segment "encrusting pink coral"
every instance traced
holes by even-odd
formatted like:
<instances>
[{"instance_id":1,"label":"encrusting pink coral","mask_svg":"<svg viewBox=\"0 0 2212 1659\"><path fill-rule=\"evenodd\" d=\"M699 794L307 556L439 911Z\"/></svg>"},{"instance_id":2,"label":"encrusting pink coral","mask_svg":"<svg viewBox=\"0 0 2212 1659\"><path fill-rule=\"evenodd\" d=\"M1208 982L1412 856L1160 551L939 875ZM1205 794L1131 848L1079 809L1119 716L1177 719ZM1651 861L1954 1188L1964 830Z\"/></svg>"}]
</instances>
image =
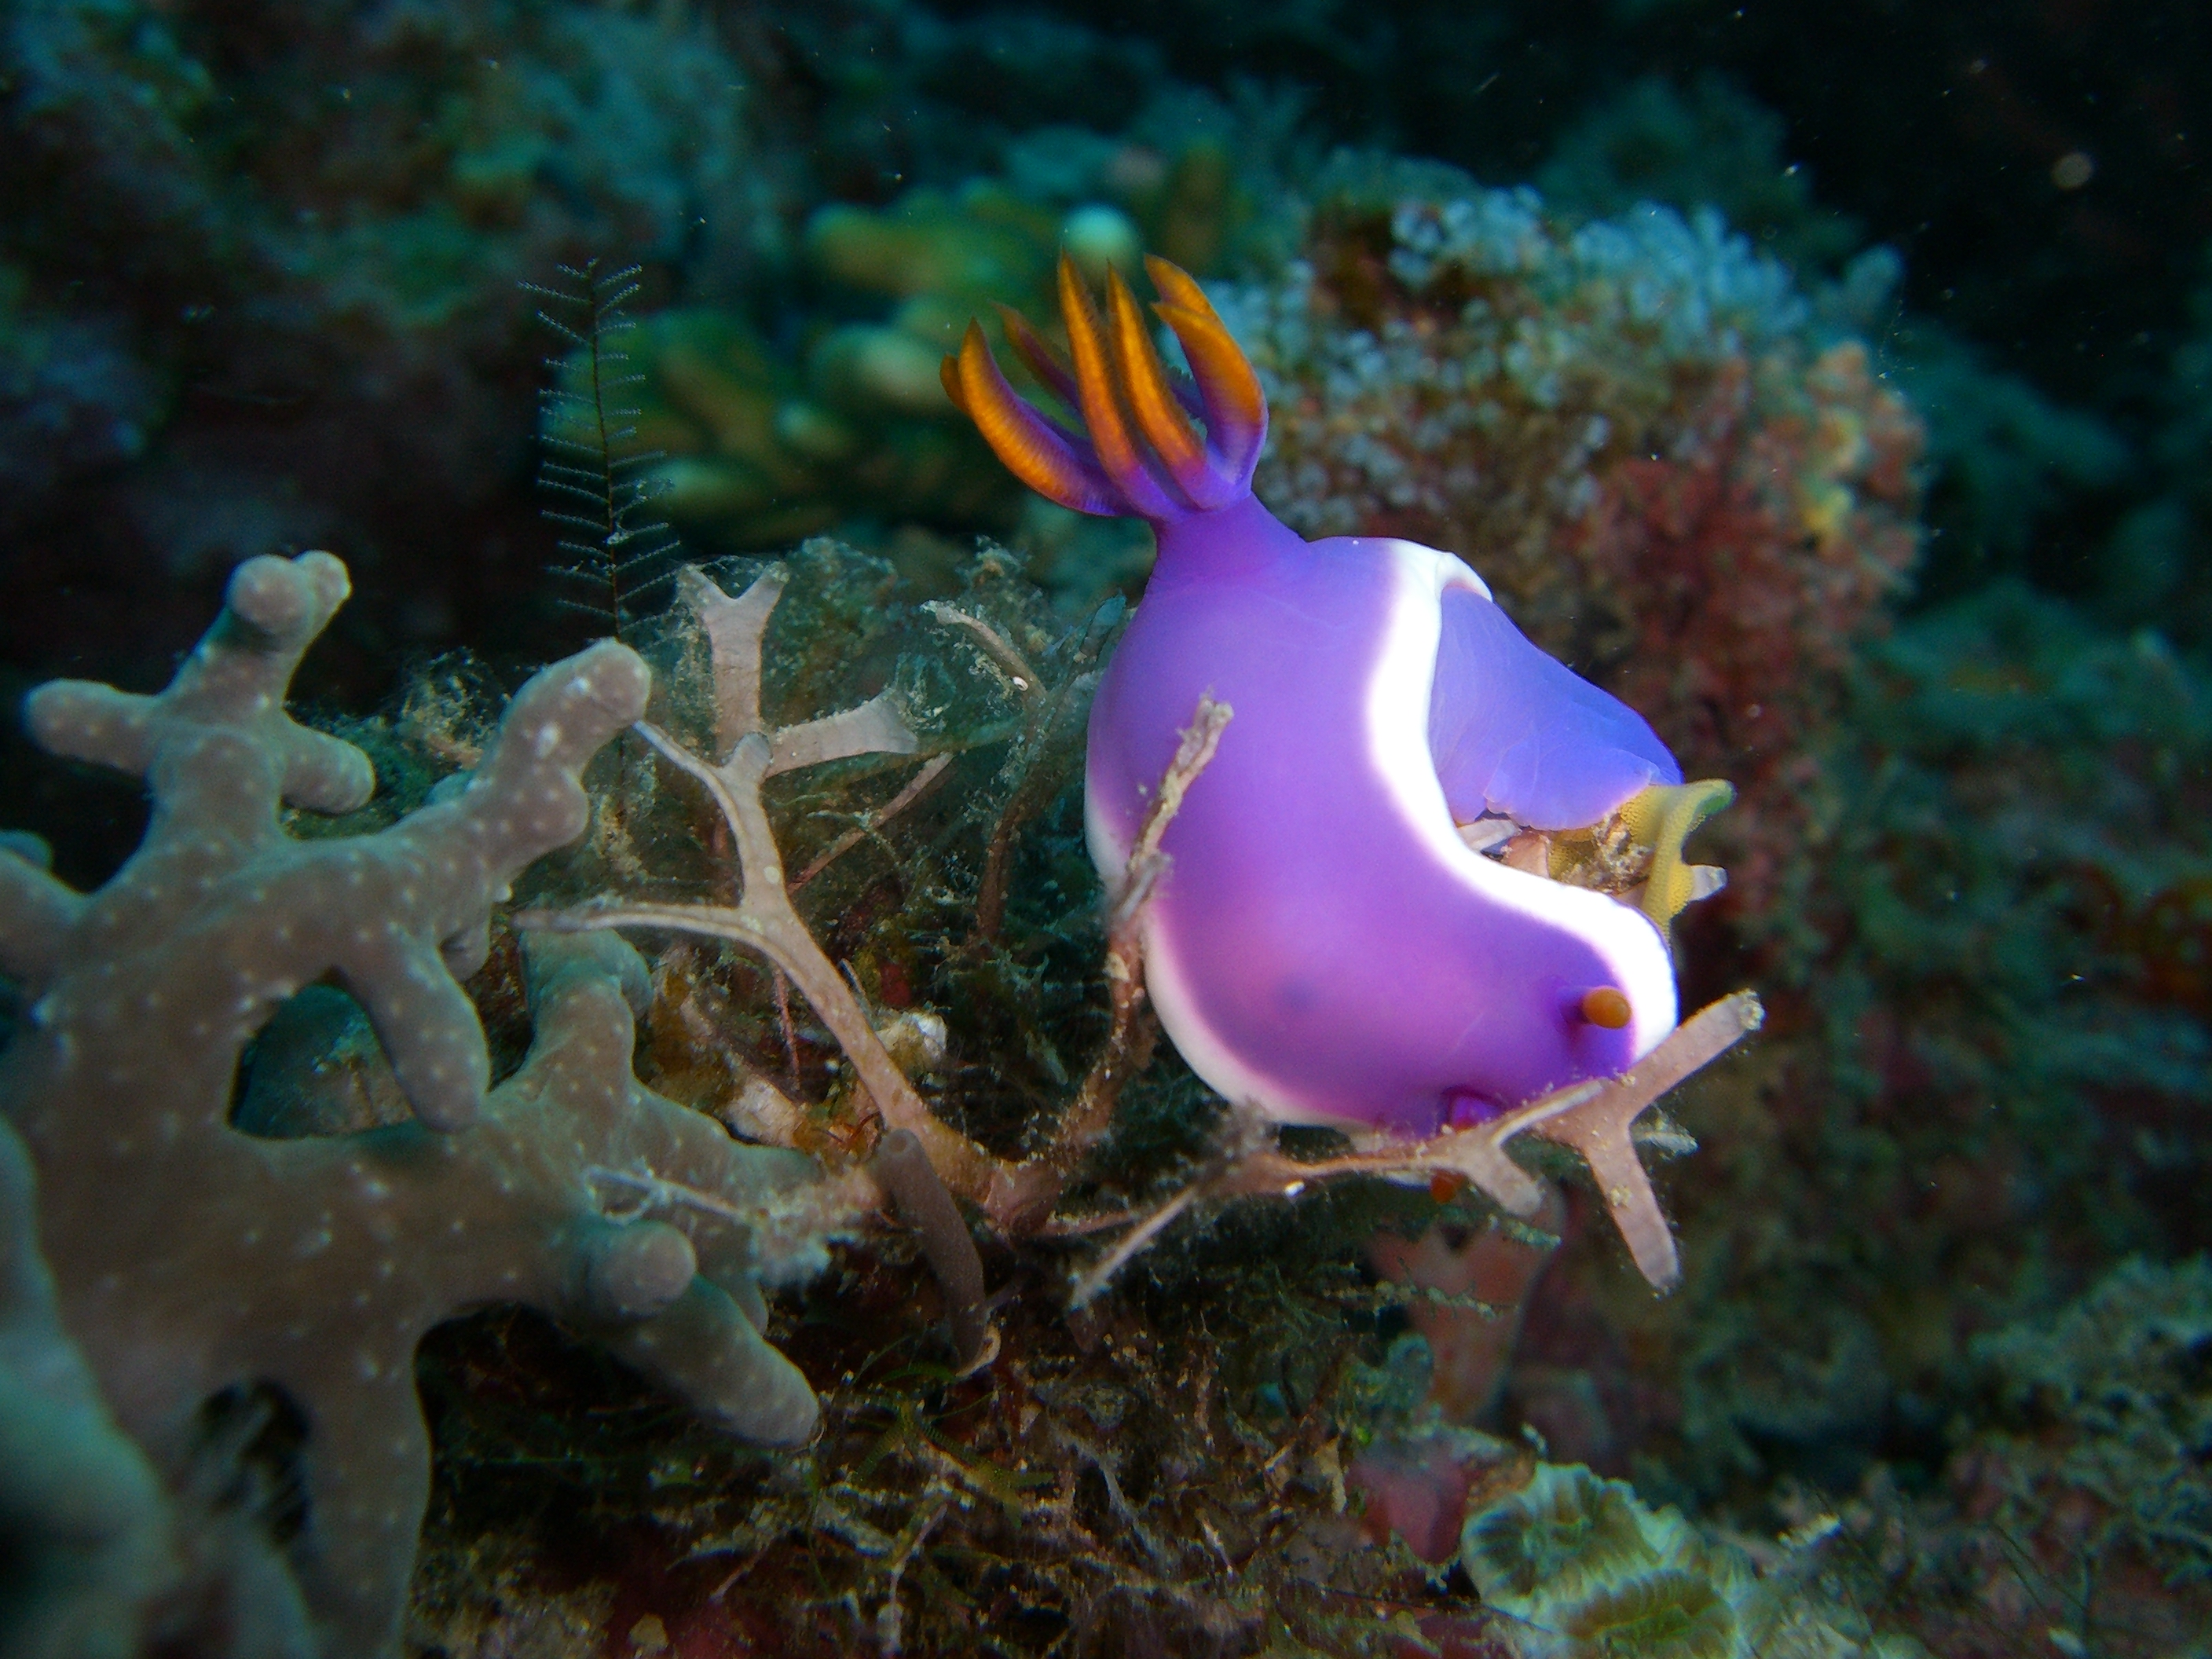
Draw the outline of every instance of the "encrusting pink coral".
<instances>
[{"instance_id":1,"label":"encrusting pink coral","mask_svg":"<svg viewBox=\"0 0 2212 1659\"><path fill-rule=\"evenodd\" d=\"M147 698L78 682L46 685L30 699L32 731L49 750L144 775L155 804L145 842L105 886L79 895L21 856L0 856L0 969L22 987L29 1011L0 1064L0 1103L30 1150L63 1328L85 1355L117 1419L173 1481L191 1458L204 1403L228 1389L273 1384L302 1414L307 1525L293 1553L329 1656L394 1653L430 1476L429 1443L415 1391L414 1347L429 1328L472 1306L532 1304L601 1339L730 1433L778 1443L805 1439L818 1413L805 1379L762 1340L755 1267L788 1267L763 1240L788 1238L801 1259L852 1213L844 1188L790 1153L737 1144L715 1123L641 1088L629 1070L637 959L611 939L532 940L526 957L535 1039L522 1068L489 1095L483 1030L460 981L485 959L489 910L525 866L580 834L588 817L579 769L645 708L647 672L631 652L605 643L543 671L515 696L491 748L463 786L374 836L299 842L281 827L280 800L329 812L360 804L374 781L359 750L293 723L283 703L293 670L348 592L343 565L317 553L249 561L233 574L224 613L164 693ZM245 1046L288 996L331 975L365 1007L416 1120L348 1134L249 1135L231 1121L234 1080ZM610 1171L712 1194L723 1208L642 1221L609 1202Z\"/></svg>"}]
</instances>

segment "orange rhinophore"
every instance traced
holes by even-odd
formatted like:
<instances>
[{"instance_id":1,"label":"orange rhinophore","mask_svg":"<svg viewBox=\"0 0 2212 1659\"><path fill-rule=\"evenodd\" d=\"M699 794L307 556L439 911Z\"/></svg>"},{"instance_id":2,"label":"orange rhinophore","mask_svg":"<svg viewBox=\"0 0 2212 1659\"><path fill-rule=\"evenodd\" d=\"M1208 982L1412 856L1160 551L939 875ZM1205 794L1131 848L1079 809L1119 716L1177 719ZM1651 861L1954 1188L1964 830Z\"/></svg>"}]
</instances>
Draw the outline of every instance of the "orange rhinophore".
<instances>
[{"instance_id":1,"label":"orange rhinophore","mask_svg":"<svg viewBox=\"0 0 2212 1659\"><path fill-rule=\"evenodd\" d=\"M1081 421L1075 429L1044 415L1014 391L1000 369L978 325L971 321L958 352L945 358L940 374L949 398L970 418L1010 471L1038 493L1073 510L1105 516L1135 514L1158 525L1226 506L1248 492L1267 429L1266 400L1254 370L1194 280L1168 261L1148 257L1146 269L1162 298L1152 309L1176 336L1194 372L1188 377L1171 370L1159 357L1136 299L1116 270L1108 270L1106 315L1103 321L1072 260L1063 252L1059 269L1060 302L1074 360L1071 368L1018 313L1000 307L1009 341L1029 368Z\"/></svg>"}]
</instances>

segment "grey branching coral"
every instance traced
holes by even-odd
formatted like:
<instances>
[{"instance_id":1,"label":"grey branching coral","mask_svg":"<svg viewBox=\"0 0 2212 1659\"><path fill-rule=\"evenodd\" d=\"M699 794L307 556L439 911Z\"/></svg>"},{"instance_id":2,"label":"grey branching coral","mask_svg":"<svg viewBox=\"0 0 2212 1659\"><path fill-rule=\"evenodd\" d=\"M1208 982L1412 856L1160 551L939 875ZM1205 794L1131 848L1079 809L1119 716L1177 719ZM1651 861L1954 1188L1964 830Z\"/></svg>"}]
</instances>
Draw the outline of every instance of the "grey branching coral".
<instances>
[{"instance_id":1,"label":"grey branching coral","mask_svg":"<svg viewBox=\"0 0 2212 1659\"><path fill-rule=\"evenodd\" d=\"M735 1435L786 1443L811 1432L817 1408L805 1378L760 1338L754 1239L785 1223L818 1243L809 1205L839 1206L804 1158L732 1142L717 1125L641 1089L630 1072L635 958L610 940L540 940L527 956L535 1040L520 1071L489 1094L483 1028L459 981L484 962L490 908L526 865L583 831L589 811L578 769L644 708L649 677L633 653L605 643L543 671L521 690L468 783L376 835L302 842L283 833L281 802L330 812L361 804L374 781L357 750L294 724L283 702L293 670L349 589L336 558L253 559L233 574L225 612L165 692L148 698L75 682L46 685L30 699L32 732L47 750L144 775L155 800L144 844L106 886L80 896L22 857L0 855L0 969L22 987L29 1012L0 1064L0 1102L31 1150L60 1316L121 1424L173 1481L190 1463L203 1404L227 1389L271 1383L302 1413L307 1528L295 1551L303 1589L332 1656L393 1650L429 1483L429 1449L411 1362L420 1336L459 1311L497 1301L531 1304L601 1339ZM270 1139L241 1132L229 1118L240 1054L287 997L332 976L365 1008L416 1120L345 1135ZM674 1182L720 1200L667 1223L610 1215L608 1173Z\"/></svg>"},{"instance_id":2,"label":"grey branching coral","mask_svg":"<svg viewBox=\"0 0 2212 1659\"><path fill-rule=\"evenodd\" d=\"M0 1655L8 1659L126 1659L139 1650L138 1607L170 1587L175 1577L171 1519L156 1478L137 1448L115 1428L82 1357L59 1326L51 1273L37 1249L29 1163L15 1133L0 1119L0 1558L9 1564L0 1597Z\"/></svg>"}]
</instances>

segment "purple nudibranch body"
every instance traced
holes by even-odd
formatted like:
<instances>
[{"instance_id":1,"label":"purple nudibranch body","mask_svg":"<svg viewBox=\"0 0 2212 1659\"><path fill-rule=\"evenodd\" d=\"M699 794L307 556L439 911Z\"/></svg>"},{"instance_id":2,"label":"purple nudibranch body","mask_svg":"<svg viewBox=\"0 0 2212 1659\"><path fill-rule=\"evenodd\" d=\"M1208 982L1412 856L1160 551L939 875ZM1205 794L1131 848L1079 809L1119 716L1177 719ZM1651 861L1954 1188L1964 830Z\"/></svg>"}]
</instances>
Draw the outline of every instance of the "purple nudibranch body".
<instances>
[{"instance_id":1,"label":"purple nudibranch body","mask_svg":"<svg viewBox=\"0 0 2212 1659\"><path fill-rule=\"evenodd\" d=\"M1511 866L1473 848L1459 827L1487 817L1540 832L1595 827L1654 787L1681 784L1679 765L1641 717L1528 642L1468 566L1450 555L1392 538L1300 538L1251 495L1249 483L1265 432L1265 404L1250 369L1193 281L1164 262L1149 261L1165 320L1184 345L1196 383L1176 384L1159 363L1127 286L1109 276L1106 327L1065 261L1060 291L1075 359L1072 374L1017 317L1006 319L1015 348L1083 416L1086 435L1040 416L1006 385L976 329L946 367L946 388L1018 477L1062 503L1093 513L1138 512L1155 526L1159 555L1145 593L1099 686L1090 719L1085 807L1091 852L1110 884L1121 874L1149 803L1201 697L1229 704L1233 718L1160 843L1173 863L1143 921L1147 982L1164 1030L1194 1071L1215 1089L1279 1119L1413 1136L1504 1111L1564 1085L1625 1071L1674 1028L1678 999L1662 922L1608 894Z\"/></svg>"},{"instance_id":2,"label":"purple nudibranch body","mask_svg":"<svg viewBox=\"0 0 2212 1659\"><path fill-rule=\"evenodd\" d=\"M1454 805L1471 821L1487 807L1543 829L1592 823L1652 782L1680 782L1674 763L1640 720L1528 644L1463 563L1410 542L1355 538L1304 543L1249 495L1233 506L1164 526L1151 585L1101 684L1091 717L1086 815L1092 854L1109 879L1124 867L1146 804L1200 696L1210 694L1235 711L1215 757L1161 842L1174 863L1146 919L1146 978L1164 1028L1190 1065L1213 1087L1283 1118L1429 1133L1455 1107L1488 1115L1570 1082L1622 1071L1674 1027L1677 1005L1666 941L1648 917L1602 895L1510 868L1467 846L1455 830ZM1625 993L1632 1013L1625 1029L1593 1025L1579 1010L1585 992L1609 985ZM1431 733L1455 726L1456 775L1439 769Z\"/></svg>"}]
</instances>

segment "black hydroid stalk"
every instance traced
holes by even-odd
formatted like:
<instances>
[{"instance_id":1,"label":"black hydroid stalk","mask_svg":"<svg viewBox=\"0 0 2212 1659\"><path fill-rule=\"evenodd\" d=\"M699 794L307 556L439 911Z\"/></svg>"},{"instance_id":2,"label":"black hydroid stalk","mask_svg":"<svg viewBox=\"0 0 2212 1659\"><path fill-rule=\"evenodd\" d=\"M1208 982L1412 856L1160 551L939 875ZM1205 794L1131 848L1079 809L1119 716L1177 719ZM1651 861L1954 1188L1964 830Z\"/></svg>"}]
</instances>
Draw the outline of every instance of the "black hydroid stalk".
<instances>
[{"instance_id":1,"label":"black hydroid stalk","mask_svg":"<svg viewBox=\"0 0 2212 1659\"><path fill-rule=\"evenodd\" d=\"M642 380L615 340L637 325L623 307L638 291L638 265L605 272L594 258L578 267L559 265L560 286L521 285L553 304L537 317L572 348L565 359L545 359L553 380L541 392L540 437L544 451L538 483L550 500L542 515L561 532L557 546L563 561L550 570L564 587L558 602L595 617L617 640L637 617L640 602L672 577L677 538L650 507L664 490L650 472L664 453L637 449L638 409L625 403Z\"/></svg>"}]
</instances>

